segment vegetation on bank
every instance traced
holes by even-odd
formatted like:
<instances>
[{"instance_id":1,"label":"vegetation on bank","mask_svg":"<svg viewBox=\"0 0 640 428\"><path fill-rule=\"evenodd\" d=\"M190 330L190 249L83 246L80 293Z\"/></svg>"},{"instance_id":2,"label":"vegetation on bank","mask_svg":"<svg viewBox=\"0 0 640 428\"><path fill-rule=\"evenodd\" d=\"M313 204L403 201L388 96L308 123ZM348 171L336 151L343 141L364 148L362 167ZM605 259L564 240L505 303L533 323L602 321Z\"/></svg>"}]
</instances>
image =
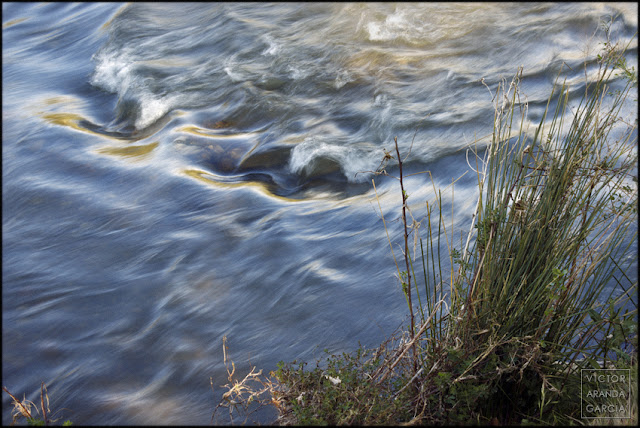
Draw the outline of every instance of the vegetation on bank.
<instances>
[{"instance_id":1,"label":"vegetation on bank","mask_svg":"<svg viewBox=\"0 0 640 428\"><path fill-rule=\"evenodd\" d=\"M623 50L608 42L599 58L600 68L596 82L588 83L577 109L570 108L568 85L556 84L539 125L530 133L526 123L527 105L520 91L521 69L511 82L503 81L492 95L495 103L494 131L483 155L474 151L479 197L467 239L454 249L453 231L446 224L441 193L434 190L435 199L426 203L426 215L421 221L424 238L416 238L418 223L407 202L409 194L403 183L403 160L396 141L395 153L385 152L384 162L397 162L402 202L403 232L400 257L393 256L409 309L409 325L375 349L359 349L354 354L332 355L309 370L306 363L281 363L268 379L255 376L240 382L231 380L220 407L248 412L251 403L274 404L279 410L278 424L495 424L583 424L609 422L636 425L637 416L637 279L629 278L629 266L636 258L636 235L628 232L637 221L637 116L631 124L619 116L622 107L637 86L637 73L624 61ZM631 384L616 383L619 378L595 379L584 374L615 367ZM626 87L612 93L609 83L622 72ZM440 241L446 240L450 270L444 271ZM260 388L247 388L249 381L258 381ZM608 416L619 416L615 419L597 419ZM603 396L597 391L614 391Z\"/></svg>"},{"instance_id":2,"label":"vegetation on bank","mask_svg":"<svg viewBox=\"0 0 640 428\"><path fill-rule=\"evenodd\" d=\"M13 418L12 425L21 419L25 419L28 426L43 426L52 424L60 420L60 418L54 418L55 414L51 410L49 406L49 398L47 389L44 383L41 383L40 398L40 411L36 404L24 398L21 400L13 395L5 386L3 390L11 397L14 408L12 414ZM68 420L62 423L62 426L72 426L72 422Z\"/></svg>"}]
</instances>

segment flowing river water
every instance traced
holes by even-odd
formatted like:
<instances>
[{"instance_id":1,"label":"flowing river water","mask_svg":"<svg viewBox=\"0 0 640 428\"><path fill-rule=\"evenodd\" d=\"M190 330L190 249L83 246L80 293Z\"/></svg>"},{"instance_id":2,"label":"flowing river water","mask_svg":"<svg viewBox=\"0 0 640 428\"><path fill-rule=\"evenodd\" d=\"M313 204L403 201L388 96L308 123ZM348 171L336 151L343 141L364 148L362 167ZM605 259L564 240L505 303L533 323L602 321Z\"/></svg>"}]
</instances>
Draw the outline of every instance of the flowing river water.
<instances>
[{"instance_id":1,"label":"flowing river water","mask_svg":"<svg viewBox=\"0 0 640 428\"><path fill-rule=\"evenodd\" d=\"M53 406L77 424L207 424L227 382L222 349L223 335L241 376L253 364L269 372L281 360L316 361L324 352L353 352L359 344L376 346L406 320L407 309L378 207L380 202L393 241L400 243L400 191L396 179L372 174L397 136L410 172L428 170L440 189L469 169L463 148L492 131L491 91L523 66L522 90L527 97L530 122L538 123L558 72L563 69L576 98L584 90L585 78L597 68L595 59L604 36L598 25L616 15L611 33L624 42L631 40L628 60L637 63L637 3L357 3L79 3L3 3L2 139L2 384L34 401L45 381ZM455 236L467 231L476 196L474 173L456 182L452 225ZM407 187L416 217L423 217L433 190L428 174L409 176ZM3 425L11 421L9 397L3 393Z\"/></svg>"}]
</instances>

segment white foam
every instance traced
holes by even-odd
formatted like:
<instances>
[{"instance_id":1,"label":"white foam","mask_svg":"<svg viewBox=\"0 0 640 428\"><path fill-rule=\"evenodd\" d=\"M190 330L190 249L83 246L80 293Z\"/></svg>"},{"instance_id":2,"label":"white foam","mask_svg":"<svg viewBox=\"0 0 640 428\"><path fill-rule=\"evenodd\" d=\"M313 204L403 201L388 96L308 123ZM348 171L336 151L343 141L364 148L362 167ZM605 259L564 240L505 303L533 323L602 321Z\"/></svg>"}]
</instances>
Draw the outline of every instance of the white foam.
<instances>
[{"instance_id":1,"label":"white foam","mask_svg":"<svg viewBox=\"0 0 640 428\"><path fill-rule=\"evenodd\" d=\"M233 83L243 82L243 81L247 80L245 76L241 73L236 71L237 65L233 62L228 62L226 66L225 65L223 69L225 72L229 77Z\"/></svg>"},{"instance_id":2,"label":"white foam","mask_svg":"<svg viewBox=\"0 0 640 428\"><path fill-rule=\"evenodd\" d=\"M274 55L280 51L280 45L275 42L270 35L267 34L262 37L264 41L270 46L262 52L262 55Z\"/></svg>"},{"instance_id":3,"label":"white foam","mask_svg":"<svg viewBox=\"0 0 640 428\"><path fill-rule=\"evenodd\" d=\"M300 68L294 67L296 66L289 65L288 68L289 74L291 78L295 80L299 80L303 79L309 75L309 72Z\"/></svg>"},{"instance_id":4,"label":"white foam","mask_svg":"<svg viewBox=\"0 0 640 428\"><path fill-rule=\"evenodd\" d=\"M374 96L373 106L380 107L388 106L388 98L386 94L378 94Z\"/></svg>"},{"instance_id":5,"label":"white foam","mask_svg":"<svg viewBox=\"0 0 640 428\"><path fill-rule=\"evenodd\" d=\"M96 66L93 75L91 76L90 83L95 86L114 93L124 94L131 84L133 63L125 52L119 54L110 52L101 51L92 58L96 61Z\"/></svg>"},{"instance_id":6,"label":"white foam","mask_svg":"<svg viewBox=\"0 0 640 428\"><path fill-rule=\"evenodd\" d=\"M107 51L101 51L93 57L97 65L90 80L90 84L118 95L120 99L126 98L135 102L138 109L134 125L136 129L144 129L169 112L177 101L177 96L158 96L152 93L144 83L143 77L136 74L136 62L125 48L119 52Z\"/></svg>"},{"instance_id":7,"label":"white foam","mask_svg":"<svg viewBox=\"0 0 640 428\"><path fill-rule=\"evenodd\" d=\"M143 129L149 126L166 114L170 111L173 105L172 99L168 97L156 98L148 94L142 94L139 99L139 107L140 113L135 123L136 129Z\"/></svg>"},{"instance_id":8,"label":"white foam","mask_svg":"<svg viewBox=\"0 0 640 428\"><path fill-rule=\"evenodd\" d=\"M353 81L354 80L351 74L347 71L341 71L337 74L336 78L334 82L334 86L337 90L341 88L348 83Z\"/></svg>"},{"instance_id":9,"label":"white foam","mask_svg":"<svg viewBox=\"0 0 640 428\"><path fill-rule=\"evenodd\" d=\"M309 174L313 173L319 159L329 159L337 163L347 180L351 182L362 182L367 180L370 174L365 171L374 169L376 167L374 159L375 155L374 151L370 146L363 147L359 147L340 145L326 142L316 137L308 137L293 149L289 161L289 170L298 174L302 173Z\"/></svg>"},{"instance_id":10,"label":"white foam","mask_svg":"<svg viewBox=\"0 0 640 428\"><path fill-rule=\"evenodd\" d=\"M412 8L408 9L396 9L394 13L387 15L384 21L374 19L364 25L369 41L388 42L400 41L412 44L421 44L442 38L440 31L435 25L429 25L432 18L426 11L419 11Z\"/></svg>"},{"instance_id":11,"label":"white foam","mask_svg":"<svg viewBox=\"0 0 640 428\"><path fill-rule=\"evenodd\" d=\"M410 24L402 11L397 11L394 13L387 16L384 22L370 22L366 25L370 41L389 41L394 40L400 37L404 37L406 33L410 30Z\"/></svg>"}]
</instances>

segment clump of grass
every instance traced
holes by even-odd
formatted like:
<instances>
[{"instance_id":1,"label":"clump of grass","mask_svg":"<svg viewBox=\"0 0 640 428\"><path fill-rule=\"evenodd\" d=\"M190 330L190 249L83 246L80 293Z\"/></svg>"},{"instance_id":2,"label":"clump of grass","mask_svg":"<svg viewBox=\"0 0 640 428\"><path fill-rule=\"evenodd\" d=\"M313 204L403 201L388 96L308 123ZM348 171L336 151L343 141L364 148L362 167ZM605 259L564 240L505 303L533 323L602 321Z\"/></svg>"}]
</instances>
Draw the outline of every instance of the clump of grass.
<instances>
[{"instance_id":1,"label":"clump of grass","mask_svg":"<svg viewBox=\"0 0 640 428\"><path fill-rule=\"evenodd\" d=\"M608 84L617 65L624 64L621 51L609 44L602 53L599 79L589 84L576 110L569 117L569 88L564 83L555 87L539 125L532 133L526 128L526 105L520 94L521 69L510 83L503 81L495 91L494 131L482 158L476 151L479 197L467 240L461 252L453 248L453 231L445 225L440 192L426 207L426 245L419 239L420 256L411 256L407 238L418 230L407 222L407 194L402 178L402 160L395 140L402 202L404 272L395 262L409 308L410 320L405 339L383 352L359 350L357 354L331 357L325 370L304 371L304 366L281 365L275 375L285 390L279 397L286 402L290 420L299 423L363 424L408 422L437 424L466 423L516 424L539 423L580 423L580 369L633 367L637 381L637 281L630 280L626 264L634 238L628 232L637 219L637 131L634 123L621 132L619 114L637 79L628 79L626 87L610 95ZM450 272L443 271L439 248L443 236L449 249ZM395 158L387 151L384 162Z\"/></svg>"},{"instance_id":2,"label":"clump of grass","mask_svg":"<svg viewBox=\"0 0 640 428\"><path fill-rule=\"evenodd\" d=\"M24 398L21 400L17 398L3 385L3 389L12 399L13 408L12 413L13 419L12 426L22 418L24 418L29 426L42 426L57 422L61 418L52 419L52 413L49 407L49 398L46 386L43 381L41 385L40 403L41 415L36 404ZM64 426L71 426L72 422L68 420L61 425Z\"/></svg>"}]
</instances>

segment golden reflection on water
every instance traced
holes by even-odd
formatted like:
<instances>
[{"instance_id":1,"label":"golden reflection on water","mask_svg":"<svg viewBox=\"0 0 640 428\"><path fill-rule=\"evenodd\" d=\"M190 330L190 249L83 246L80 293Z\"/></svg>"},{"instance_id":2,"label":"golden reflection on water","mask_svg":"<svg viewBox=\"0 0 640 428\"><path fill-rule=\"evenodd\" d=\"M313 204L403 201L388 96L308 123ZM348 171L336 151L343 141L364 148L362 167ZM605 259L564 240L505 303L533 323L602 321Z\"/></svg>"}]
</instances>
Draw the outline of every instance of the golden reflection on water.
<instances>
[{"instance_id":1,"label":"golden reflection on water","mask_svg":"<svg viewBox=\"0 0 640 428\"><path fill-rule=\"evenodd\" d=\"M117 156L128 158L133 157L138 157L143 158L154 150L159 144L159 142L156 142L144 145L121 147L108 147L98 150L99 153Z\"/></svg>"},{"instance_id":2,"label":"golden reflection on water","mask_svg":"<svg viewBox=\"0 0 640 428\"><path fill-rule=\"evenodd\" d=\"M106 22L99 28L103 31L107 31L116 17L118 16L129 7L132 3L133 2L128 2L124 4L123 4L121 8Z\"/></svg>"},{"instance_id":3,"label":"golden reflection on water","mask_svg":"<svg viewBox=\"0 0 640 428\"><path fill-rule=\"evenodd\" d=\"M213 185L217 187L227 188L250 187L269 197L278 199L287 202L300 202L300 200L285 197L275 194L271 191L269 189L267 185L263 183L254 181L234 182L226 182L222 181L216 176L203 170L195 169L186 169L181 171L188 176L196 179L209 185Z\"/></svg>"},{"instance_id":4,"label":"golden reflection on water","mask_svg":"<svg viewBox=\"0 0 640 428\"><path fill-rule=\"evenodd\" d=\"M181 171L188 176L211 186L230 189L235 188L252 188L269 197L277 199L284 202L292 202L299 203L311 200L318 201L323 200L331 205L322 204L317 206L318 212L324 212L328 209L342 207L352 207L363 203L367 203L371 197L370 191L364 194L351 196L343 199L336 199L334 193L330 191L312 190L305 192L304 196L296 198L287 197L275 194L267 184L257 181L223 181L223 178L199 169L185 169ZM313 210L308 213L313 213Z\"/></svg>"},{"instance_id":5,"label":"golden reflection on water","mask_svg":"<svg viewBox=\"0 0 640 428\"><path fill-rule=\"evenodd\" d=\"M39 115L46 121L52 124L69 127L79 131L103 137L111 138L119 141L122 138L113 137L103 133L97 132L80 125L81 122L88 122L85 118L77 114L71 113L50 113L38 112Z\"/></svg>"},{"instance_id":6,"label":"golden reflection on water","mask_svg":"<svg viewBox=\"0 0 640 428\"><path fill-rule=\"evenodd\" d=\"M81 125L81 123L91 123L86 119L78 114L70 113L47 113L39 112L42 118L51 124L69 127L79 131L98 136L116 140L131 139L129 138L123 138L122 136L110 135L106 133L97 132Z\"/></svg>"},{"instance_id":7,"label":"golden reflection on water","mask_svg":"<svg viewBox=\"0 0 640 428\"><path fill-rule=\"evenodd\" d=\"M254 152L260 145L260 141L253 142L250 138L259 135L257 132L239 133L231 134L220 134L209 129L205 129L194 125L180 127L176 132L181 132L207 138L211 143L204 146L205 150L202 154L203 158L207 156L207 152L215 154L217 160L218 167L226 171L232 171L238 166L243 164ZM230 122L220 121L211 126L215 129L221 129L231 126ZM228 145L233 143L233 147Z\"/></svg>"},{"instance_id":8,"label":"golden reflection on water","mask_svg":"<svg viewBox=\"0 0 640 428\"><path fill-rule=\"evenodd\" d=\"M79 100L73 97L67 96L53 96L55 97L50 97L45 99L43 102L46 105L64 104L68 104L70 105L79 103Z\"/></svg>"},{"instance_id":9,"label":"golden reflection on water","mask_svg":"<svg viewBox=\"0 0 640 428\"><path fill-rule=\"evenodd\" d=\"M7 22L4 24L3 24L2 28L3 30L12 26L20 23L25 21L30 18L24 17L22 18L17 18Z\"/></svg>"},{"instance_id":10,"label":"golden reflection on water","mask_svg":"<svg viewBox=\"0 0 640 428\"><path fill-rule=\"evenodd\" d=\"M104 135L82 126L81 123L90 123L87 119L78 114L66 112L51 112L51 110L61 108L76 110L82 109L83 104L82 100L72 96L61 95L45 98L35 105L41 109L43 105L50 111L36 111L36 114L49 123L56 125L69 127L76 130L96 135Z\"/></svg>"},{"instance_id":11,"label":"golden reflection on water","mask_svg":"<svg viewBox=\"0 0 640 428\"><path fill-rule=\"evenodd\" d=\"M123 141L138 141L147 138L152 135L164 126L169 121L169 116L166 116L164 120L159 121L139 132L135 131L132 133L116 132L110 132L95 124L80 115L73 113L62 112L58 113L47 113L40 111L36 113L51 124L69 127L82 132L114 140ZM46 102L53 103L59 102L54 99L50 99ZM176 115L180 115L179 111Z\"/></svg>"},{"instance_id":12,"label":"golden reflection on water","mask_svg":"<svg viewBox=\"0 0 640 428\"><path fill-rule=\"evenodd\" d=\"M56 125L67 126L81 131L92 132L87 129L79 125L78 122L85 120L82 116L72 113L48 113L46 114L42 114L43 119L51 123Z\"/></svg>"},{"instance_id":13,"label":"golden reflection on water","mask_svg":"<svg viewBox=\"0 0 640 428\"><path fill-rule=\"evenodd\" d=\"M247 138L258 134L254 132L243 133L225 134L221 134L218 132L212 131L192 125L184 126L176 130L176 132L183 132L205 137L219 139L230 139Z\"/></svg>"}]
</instances>

